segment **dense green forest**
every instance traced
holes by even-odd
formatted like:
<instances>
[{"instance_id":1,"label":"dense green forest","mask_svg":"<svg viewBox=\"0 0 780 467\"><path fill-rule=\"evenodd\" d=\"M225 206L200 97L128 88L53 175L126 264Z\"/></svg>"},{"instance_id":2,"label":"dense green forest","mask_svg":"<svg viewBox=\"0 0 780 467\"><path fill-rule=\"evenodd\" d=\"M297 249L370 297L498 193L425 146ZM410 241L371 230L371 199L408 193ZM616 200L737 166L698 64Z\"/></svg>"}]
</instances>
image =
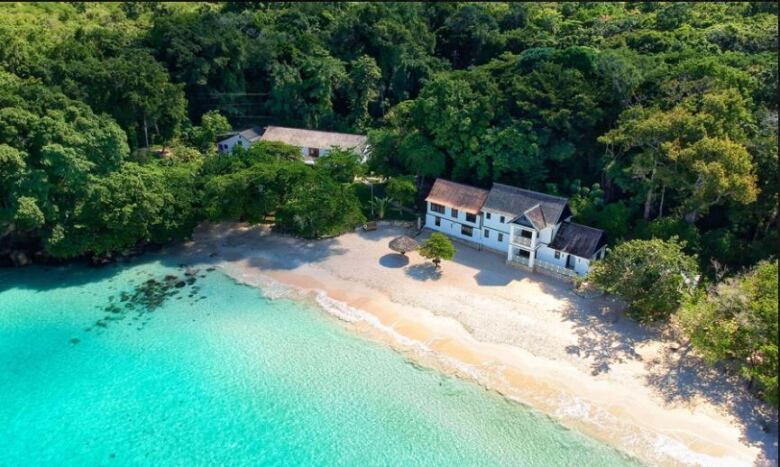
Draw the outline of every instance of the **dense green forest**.
<instances>
[{"instance_id":1,"label":"dense green forest","mask_svg":"<svg viewBox=\"0 0 780 467\"><path fill-rule=\"evenodd\" d=\"M486 187L496 181L570 197L576 220L607 230L611 246L623 252L597 270L591 279L631 302L640 319L665 319L677 309L694 342L715 359L761 360L748 369L777 367L777 346L746 354L735 351L777 340L777 324L767 300L777 245L778 6L774 3L266 3L11 3L0 5L0 258L19 263L19 251L44 259L101 258L139 246L187 238L200 220L273 221L278 229L309 237L337 234L362 222L369 211L354 176L365 169L390 178L388 190L412 204L436 176ZM288 146L263 143L229 157L214 154L216 136L232 128L272 124L369 134L373 153L366 169L346 153L335 154L312 169ZM678 280L662 280L659 263L692 276L704 272L704 283L719 285L686 296ZM760 295L764 308L739 311L721 299L728 290L748 290ZM753 322L753 329L731 324L733 335L718 334L690 317L706 315L711 323ZM758 380L777 403L777 379L765 371ZM616 274L625 258L643 275ZM369 200L384 212L386 197Z\"/></svg>"},{"instance_id":2,"label":"dense green forest","mask_svg":"<svg viewBox=\"0 0 780 467\"><path fill-rule=\"evenodd\" d=\"M777 8L773 3L499 4L455 3L310 4L292 3L191 4L141 3L94 4L71 2L56 4L4 4L0 18L0 155L0 233L5 244L34 241L48 256L67 257L120 250L141 241L160 241L185 236L219 196L230 195L204 172L217 134L233 127L273 123L371 134L374 151L370 169L384 175L442 176L484 187L498 181L570 196L577 220L606 229L613 243L625 238L680 237L708 271L714 262L733 268L748 266L773 253L777 242ZM162 147L175 155L163 161L145 149ZM268 212L233 212L234 216L258 219Z\"/></svg>"}]
</instances>

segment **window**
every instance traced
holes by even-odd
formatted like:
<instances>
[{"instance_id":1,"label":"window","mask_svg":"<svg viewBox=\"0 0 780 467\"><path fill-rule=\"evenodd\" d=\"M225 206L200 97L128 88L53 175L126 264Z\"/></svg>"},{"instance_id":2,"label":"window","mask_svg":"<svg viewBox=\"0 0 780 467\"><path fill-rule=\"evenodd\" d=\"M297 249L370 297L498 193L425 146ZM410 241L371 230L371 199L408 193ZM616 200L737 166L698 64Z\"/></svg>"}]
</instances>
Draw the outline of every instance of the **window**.
<instances>
[{"instance_id":1,"label":"window","mask_svg":"<svg viewBox=\"0 0 780 467\"><path fill-rule=\"evenodd\" d=\"M466 213L466 218L465 216L466 221L472 223L476 223L476 214Z\"/></svg>"},{"instance_id":2,"label":"window","mask_svg":"<svg viewBox=\"0 0 780 467\"><path fill-rule=\"evenodd\" d=\"M458 210L454 208L451 208L451 217L457 219L458 215Z\"/></svg>"},{"instance_id":3,"label":"window","mask_svg":"<svg viewBox=\"0 0 780 467\"><path fill-rule=\"evenodd\" d=\"M240 140L239 141L238 139L237 144L241 146L243 145L243 142Z\"/></svg>"},{"instance_id":4,"label":"window","mask_svg":"<svg viewBox=\"0 0 780 467\"><path fill-rule=\"evenodd\" d=\"M522 229L520 233L521 237L528 238L526 239L531 239L532 237L532 232L524 229Z\"/></svg>"},{"instance_id":5,"label":"window","mask_svg":"<svg viewBox=\"0 0 780 467\"><path fill-rule=\"evenodd\" d=\"M503 233L498 233L498 242L503 242Z\"/></svg>"},{"instance_id":6,"label":"window","mask_svg":"<svg viewBox=\"0 0 780 467\"><path fill-rule=\"evenodd\" d=\"M435 217L435 226L439 227L441 224L441 218L439 217Z\"/></svg>"},{"instance_id":7,"label":"window","mask_svg":"<svg viewBox=\"0 0 780 467\"><path fill-rule=\"evenodd\" d=\"M560 253L559 251L555 251L554 255L555 259L560 259Z\"/></svg>"},{"instance_id":8,"label":"window","mask_svg":"<svg viewBox=\"0 0 780 467\"><path fill-rule=\"evenodd\" d=\"M505 223L505 218L504 216L500 216L500 223Z\"/></svg>"},{"instance_id":9,"label":"window","mask_svg":"<svg viewBox=\"0 0 780 467\"><path fill-rule=\"evenodd\" d=\"M489 220L491 219L491 213L487 212L485 214L486 219Z\"/></svg>"},{"instance_id":10,"label":"window","mask_svg":"<svg viewBox=\"0 0 780 467\"><path fill-rule=\"evenodd\" d=\"M484 236L485 238L489 238L489 230L485 229L484 232Z\"/></svg>"},{"instance_id":11,"label":"window","mask_svg":"<svg viewBox=\"0 0 780 467\"><path fill-rule=\"evenodd\" d=\"M317 148L309 148L309 156L313 158L319 157L320 153L319 149Z\"/></svg>"},{"instance_id":12,"label":"window","mask_svg":"<svg viewBox=\"0 0 780 467\"><path fill-rule=\"evenodd\" d=\"M473 231L472 227L471 227L463 225L461 227L461 234L470 237L472 237L473 233Z\"/></svg>"},{"instance_id":13,"label":"window","mask_svg":"<svg viewBox=\"0 0 780 467\"><path fill-rule=\"evenodd\" d=\"M437 213L444 214L445 210L444 206L434 203L430 203L430 210Z\"/></svg>"}]
</instances>

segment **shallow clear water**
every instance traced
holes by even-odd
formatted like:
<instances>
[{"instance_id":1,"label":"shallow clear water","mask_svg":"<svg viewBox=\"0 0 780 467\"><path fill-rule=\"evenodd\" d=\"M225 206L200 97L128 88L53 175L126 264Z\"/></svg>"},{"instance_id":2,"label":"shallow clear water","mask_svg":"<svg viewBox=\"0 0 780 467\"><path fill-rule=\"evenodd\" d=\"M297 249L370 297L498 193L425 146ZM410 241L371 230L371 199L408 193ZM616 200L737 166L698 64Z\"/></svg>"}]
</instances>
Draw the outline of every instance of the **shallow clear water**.
<instances>
[{"instance_id":1,"label":"shallow clear water","mask_svg":"<svg viewBox=\"0 0 780 467\"><path fill-rule=\"evenodd\" d=\"M415 366L394 351L356 336L317 309L290 300L265 300L259 290L238 284L217 271L201 271L194 284L168 290L177 292L150 313L147 307L125 308L121 292L131 293L151 277L163 281L166 274L183 277L184 269L150 260L136 264L95 269L75 267L0 270L0 466L33 465L437 465L624 465L632 463L619 453L576 432L562 428L545 417L464 381Z\"/></svg>"}]
</instances>

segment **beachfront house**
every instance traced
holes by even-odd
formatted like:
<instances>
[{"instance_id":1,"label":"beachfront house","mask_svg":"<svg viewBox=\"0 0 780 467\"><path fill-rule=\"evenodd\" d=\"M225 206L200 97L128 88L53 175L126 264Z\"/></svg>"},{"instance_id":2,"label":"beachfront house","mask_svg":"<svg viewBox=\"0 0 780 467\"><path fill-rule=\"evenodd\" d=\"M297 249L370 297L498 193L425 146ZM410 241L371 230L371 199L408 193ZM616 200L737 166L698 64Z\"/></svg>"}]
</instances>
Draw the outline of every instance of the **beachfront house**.
<instances>
[{"instance_id":1,"label":"beachfront house","mask_svg":"<svg viewBox=\"0 0 780 467\"><path fill-rule=\"evenodd\" d=\"M426 200L427 207L425 227L494 251L504 253L508 263L533 270L542 270L564 276L586 275L592 261L603 258L605 254L606 239L604 231L572 222L568 199L497 183L489 190L474 187L437 178Z\"/></svg>"},{"instance_id":2,"label":"beachfront house","mask_svg":"<svg viewBox=\"0 0 780 467\"><path fill-rule=\"evenodd\" d=\"M264 128L256 127L225 135L217 144L217 148L220 153L230 153L237 145L247 148L259 141L271 141L285 143L299 148L306 163L313 164L316 159L326 155L334 148L339 148L352 151L359 155L363 163L367 159L369 147L367 136L363 135L291 128L275 126L269 126Z\"/></svg>"}]
</instances>

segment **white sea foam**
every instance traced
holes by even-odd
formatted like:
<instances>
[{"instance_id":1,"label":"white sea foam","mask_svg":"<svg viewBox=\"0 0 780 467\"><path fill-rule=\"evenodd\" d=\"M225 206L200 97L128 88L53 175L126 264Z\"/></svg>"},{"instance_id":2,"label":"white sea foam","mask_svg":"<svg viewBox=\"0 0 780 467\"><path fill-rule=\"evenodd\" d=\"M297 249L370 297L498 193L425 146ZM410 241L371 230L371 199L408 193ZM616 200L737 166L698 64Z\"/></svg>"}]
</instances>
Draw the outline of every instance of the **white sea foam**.
<instances>
[{"instance_id":1,"label":"white sea foam","mask_svg":"<svg viewBox=\"0 0 780 467\"><path fill-rule=\"evenodd\" d=\"M674 459L679 462L686 465L707 466L727 466L750 465L750 464L741 463L738 459L715 457L704 454L694 452L683 444L669 437L662 435L657 435L652 446L657 452Z\"/></svg>"},{"instance_id":2,"label":"white sea foam","mask_svg":"<svg viewBox=\"0 0 780 467\"><path fill-rule=\"evenodd\" d=\"M318 307L332 316L347 323L364 323L392 339L408 351L433 357L446 367L461 373L483 386L487 386L491 380L503 378L478 369L459 360L436 353L425 343L411 339L399 333L391 326L385 325L373 314L331 297L323 290L317 290L307 293L293 286L289 286L263 274L254 273L250 274L228 266L223 268L226 273L241 283L260 288L268 299L304 299L308 296L313 298ZM624 425L622 444L647 453L653 453L660 463L676 462L685 465L716 466L739 465L739 461L729 458L718 458L694 452L681 443L669 437L655 433L636 432L618 418L607 411L594 406L585 399L575 396L560 396L554 403L557 408L552 416L560 421L571 420L582 422L612 431L617 427Z\"/></svg>"}]
</instances>

